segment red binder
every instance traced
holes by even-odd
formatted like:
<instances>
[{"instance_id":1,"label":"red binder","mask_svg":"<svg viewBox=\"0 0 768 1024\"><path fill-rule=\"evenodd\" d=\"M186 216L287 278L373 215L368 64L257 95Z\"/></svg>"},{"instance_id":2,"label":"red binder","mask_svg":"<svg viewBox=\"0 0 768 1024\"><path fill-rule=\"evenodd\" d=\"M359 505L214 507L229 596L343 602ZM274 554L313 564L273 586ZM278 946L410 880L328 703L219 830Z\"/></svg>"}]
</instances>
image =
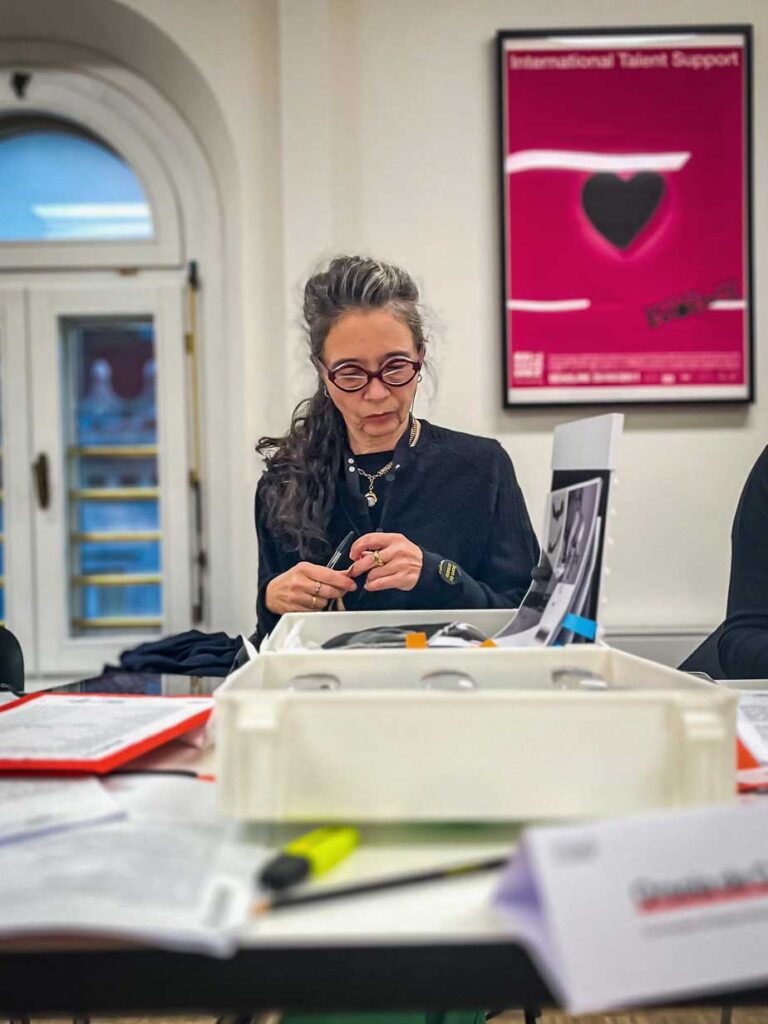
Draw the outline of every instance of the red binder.
<instances>
[{"instance_id":1,"label":"red binder","mask_svg":"<svg viewBox=\"0 0 768 1024\"><path fill-rule=\"evenodd\" d=\"M161 696L137 694L57 694L40 692L0 706L0 771L104 774L142 754L206 723L213 709L213 698L209 696Z\"/></svg>"}]
</instances>

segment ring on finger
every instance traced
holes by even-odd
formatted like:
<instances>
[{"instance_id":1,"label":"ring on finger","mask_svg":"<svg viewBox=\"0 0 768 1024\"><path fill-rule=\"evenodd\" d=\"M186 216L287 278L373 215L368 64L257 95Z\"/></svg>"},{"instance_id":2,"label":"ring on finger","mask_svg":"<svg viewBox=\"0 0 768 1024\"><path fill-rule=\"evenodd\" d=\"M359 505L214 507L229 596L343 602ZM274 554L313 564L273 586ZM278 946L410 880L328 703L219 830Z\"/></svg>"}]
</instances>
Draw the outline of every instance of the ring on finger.
<instances>
[{"instance_id":1,"label":"ring on finger","mask_svg":"<svg viewBox=\"0 0 768 1024\"><path fill-rule=\"evenodd\" d=\"M383 567L384 561L381 555L379 550L372 550L371 553L374 562L377 567Z\"/></svg>"},{"instance_id":2,"label":"ring on finger","mask_svg":"<svg viewBox=\"0 0 768 1024\"><path fill-rule=\"evenodd\" d=\"M318 600L317 595L313 595L311 600L312 602L312 607L313 611L316 608Z\"/></svg>"},{"instance_id":3,"label":"ring on finger","mask_svg":"<svg viewBox=\"0 0 768 1024\"><path fill-rule=\"evenodd\" d=\"M314 599L316 600L318 596L322 585L320 581L315 581L314 594Z\"/></svg>"}]
</instances>

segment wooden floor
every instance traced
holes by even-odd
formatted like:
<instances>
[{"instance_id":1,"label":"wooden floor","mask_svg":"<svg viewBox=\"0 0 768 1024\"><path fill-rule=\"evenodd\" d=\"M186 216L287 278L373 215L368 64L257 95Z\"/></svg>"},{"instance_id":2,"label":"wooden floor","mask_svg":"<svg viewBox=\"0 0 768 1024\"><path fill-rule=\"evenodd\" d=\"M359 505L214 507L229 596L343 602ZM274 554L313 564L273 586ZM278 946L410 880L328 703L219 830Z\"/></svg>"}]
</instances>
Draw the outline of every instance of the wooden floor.
<instances>
[{"instance_id":1,"label":"wooden floor","mask_svg":"<svg viewBox=\"0 0 768 1024\"><path fill-rule=\"evenodd\" d=\"M662 1009L651 1011L588 1015L577 1017L555 1012L545 1012L539 1020L539 1024L570 1024L574 1022L581 1024L721 1024L721 1010L712 1008ZM91 1018L89 1024L214 1024L214 1018L202 1016L176 1016L172 1017L147 1017ZM746 1009L738 1008L733 1010L730 1024L768 1024L768 1007L755 1007ZM493 1018L493 1024L523 1024L522 1012L508 1011ZM254 1024L275 1024L280 1019L275 1015L265 1015L261 1018L254 1018ZM73 1024L71 1019L48 1019L43 1024ZM355 1024L355 1014L349 1014L348 1024ZM35 1022L43 1023L43 1019L33 1018Z\"/></svg>"},{"instance_id":2,"label":"wooden floor","mask_svg":"<svg viewBox=\"0 0 768 1024\"><path fill-rule=\"evenodd\" d=\"M553 1012L544 1013L540 1019L538 1024L569 1024L574 1021L580 1024L721 1024L721 1009L708 1007L685 1009L659 1009L650 1011L638 1012L615 1013L603 1015L584 1015L579 1017ZM757 1007L746 1009L733 1009L731 1017L731 1024L768 1024L768 1007ZM522 1014L510 1011L493 1020L499 1024L522 1024Z\"/></svg>"}]
</instances>

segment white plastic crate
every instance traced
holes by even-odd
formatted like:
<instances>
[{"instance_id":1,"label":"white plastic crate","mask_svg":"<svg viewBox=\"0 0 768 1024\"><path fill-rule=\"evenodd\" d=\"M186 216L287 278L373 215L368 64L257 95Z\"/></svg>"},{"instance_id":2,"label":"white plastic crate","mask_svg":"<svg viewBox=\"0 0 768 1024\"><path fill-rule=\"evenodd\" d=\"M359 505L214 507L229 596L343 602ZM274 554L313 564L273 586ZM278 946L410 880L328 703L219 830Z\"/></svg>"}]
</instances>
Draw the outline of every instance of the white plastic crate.
<instances>
[{"instance_id":1,"label":"white plastic crate","mask_svg":"<svg viewBox=\"0 0 768 1024\"><path fill-rule=\"evenodd\" d=\"M302 643L318 647L324 642L341 633L378 627L409 625L415 626L454 622L466 622L491 637L509 623L515 614L515 609L444 609L440 610L337 612L310 613L287 613L282 616L273 630L263 642L260 649L261 654L282 652L286 650L286 642L297 635L298 628Z\"/></svg>"},{"instance_id":2,"label":"white plastic crate","mask_svg":"<svg viewBox=\"0 0 768 1024\"><path fill-rule=\"evenodd\" d=\"M233 675L216 693L218 787L224 812L239 819L286 822L331 821L507 821L621 814L651 808L720 802L734 798L736 692L610 648L580 645L563 648L512 650L493 649L291 652L256 658ZM597 673L608 685L601 691L555 689L552 672L566 667ZM423 676L442 670L469 675L478 688L465 692L425 690ZM296 677L319 672L337 677L339 688L313 693L291 688Z\"/></svg>"}]
</instances>

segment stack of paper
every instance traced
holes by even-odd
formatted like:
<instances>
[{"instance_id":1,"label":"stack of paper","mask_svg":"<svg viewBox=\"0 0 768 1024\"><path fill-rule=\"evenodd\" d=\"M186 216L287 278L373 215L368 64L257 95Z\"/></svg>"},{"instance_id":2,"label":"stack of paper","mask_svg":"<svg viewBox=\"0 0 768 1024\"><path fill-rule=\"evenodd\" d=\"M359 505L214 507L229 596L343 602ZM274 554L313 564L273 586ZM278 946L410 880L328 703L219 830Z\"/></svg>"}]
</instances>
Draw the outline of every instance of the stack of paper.
<instances>
[{"instance_id":1,"label":"stack of paper","mask_svg":"<svg viewBox=\"0 0 768 1024\"><path fill-rule=\"evenodd\" d=\"M102 774L203 725L212 711L211 697L160 697L40 694L0 706L0 834L0 938L48 934L100 935L222 956L233 954L250 912L255 877L265 852L239 842L216 813L211 782L199 778L151 774L117 775L103 781L83 773Z\"/></svg>"},{"instance_id":2,"label":"stack of paper","mask_svg":"<svg viewBox=\"0 0 768 1024\"><path fill-rule=\"evenodd\" d=\"M572 642L576 631L593 641L595 634L591 631L595 624L583 618L595 577L601 529L601 518L599 513L602 482L599 477L553 491L549 494L543 535L545 539L538 565L534 571L532 583L511 623L493 637L497 646L512 647L563 645Z\"/></svg>"},{"instance_id":3,"label":"stack of paper","mask_svg":"<svg viewBox=\"0 0 768 1024\"><path fill-rule=\"evenodd\" d=\"M21 840L33 836L112 821L124 816L119 806L97 780L88 778L58 779L0 778L0 844Z\"/></svg>"},{"instance_id":4,"label":"stack of paper","mask_svg":"<svg viewBox=\"0 0 768 1024\"><path fill-rule=\"evenodd\" d=\"M161 946L206 952L221 956L232 955L248 918L253 893L254 851L225 839L217 830L145 821L128 821L121 823L71 831L0 845L0 937L40 934L91 934L114 936Z\"/></svg>"}]
</instances>

